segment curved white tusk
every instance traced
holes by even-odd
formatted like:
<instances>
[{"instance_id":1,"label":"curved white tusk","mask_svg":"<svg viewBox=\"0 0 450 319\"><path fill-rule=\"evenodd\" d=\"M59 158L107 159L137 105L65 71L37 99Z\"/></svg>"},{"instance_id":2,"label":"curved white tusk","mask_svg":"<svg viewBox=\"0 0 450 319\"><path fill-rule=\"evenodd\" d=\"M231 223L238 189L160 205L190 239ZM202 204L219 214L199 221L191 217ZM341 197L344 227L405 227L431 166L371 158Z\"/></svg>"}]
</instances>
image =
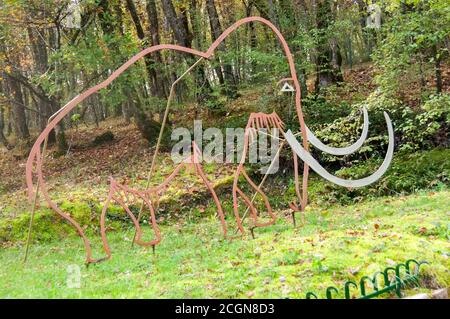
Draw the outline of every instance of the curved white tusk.
<instances>
[{"instance_id":1,"label":"curved white tusk","mask_svg":"<svg viewBox=\"0 0 450 319\"><path fill-rule=\"evenodd\" d=\"M311 131L307 126L306 128L308 141L314 146L320 150L329 154L336 155L345 155L352 154L362 146L367 137L369 124L368 115L367 111L365 107L363 107L364 124L362 133L359 139L353 144L349 146L341 148L333 147L328 146L322 143Z\"/></svg>"},{"instance_id":2,"label":"curved white tusk","mask_svg":"<svg viewBox=\"0 0 450 319\"><path fill-rule=\"evenodd\" d=\"M291 130L288 130L285 135L287 141L295 153L319 175L329 181L341 186L352 188L354 188L366 186L378 180L387 170L393 157L394 145L394 132L391 121L387 113L384 111L384 115L387 125L389 138L389 142L386 156L381 166L370 176L356 180L346 180L335 176L326 171L311 155L311 154L302 147L297 140Z\"/></svg>"}]
</instances>

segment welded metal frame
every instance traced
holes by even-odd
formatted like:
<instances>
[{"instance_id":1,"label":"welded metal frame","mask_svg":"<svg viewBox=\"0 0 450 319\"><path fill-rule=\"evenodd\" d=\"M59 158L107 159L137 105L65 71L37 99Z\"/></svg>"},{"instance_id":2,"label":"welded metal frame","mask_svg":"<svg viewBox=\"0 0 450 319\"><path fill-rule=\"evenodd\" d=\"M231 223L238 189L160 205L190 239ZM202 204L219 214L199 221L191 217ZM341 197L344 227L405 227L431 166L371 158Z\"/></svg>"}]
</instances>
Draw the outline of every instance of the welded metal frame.
<instances>
[{"instance_id":1,"label":"welded metal frame","mask_svg":"<svg viewBox=\"0 0 450 319\"><path fill-rule=\"evenodd\" d=\"M273 31L280 43L283 50L289 66L290 77L282 80L292 82L294 89L294 97L297 116L300 126L300 132L293 134L289 129L285 134L284 125L276 114L251 113L245 132L244 154L241 158L245 159L249 141L253 133L261 128L278 128L284 136L280 149L288 142L295 154L293 156L295 188L299 203L293 202L289 204L295 218L295 212L303 212L308 202L307 191L310 166L321 176L339 185L350 187L359 187L367 185L373 182L385 172L392 158L393 150L393 129L388 115L385 113L389 134L389 145L387 155L381 167L372 175L364 179L353 181L342 180L326 172L323 168L309 153L309 142L319 149L330 154L339 155L349 154L357 150L366 139L368 126L368 118L367 111L363 108L364 120L363 131L358 141L350 146L342 148L329 147L320 142L307 127L304 121L301 103L301 91L292 54L286 41L280 31L269 21L260 17L248 17L238 21L224 31L205 52L173 44L156 45L143 50L137 54L112 73L107 79L78 95L70 101L50 118L47 126L39 136L33 146L26 164L26 179L29 199L32 205L30 222L24 261L27 257L31 238L32 227L39 191L43 194L45 200L55 212L74 227L84 242L86 254L86 264L106 259L92 259L91 245L81 226L68 214L62 211L56 203L52 201L48 193L42 169L49 134L73 108L90 96L107 86L132 65L147 55L161 50L172 50L191 54L200 58L173 83L152 161L146 189L142 191L133 190L117 183L114 179L110 179L111 185L106 208L111 200L121 201L113 195L119 190L132 194L143 200L137 219L122 205L134 223L136 229L135 238L131 241L143 245L155 246L160 240L153 204L149 197L150 193L155 195L155 189L149 188L151 178L156 165L156 159L174 92L175 85L201 61L210 59L214 54L217 48L229 35L242 25L253 22L259 22L268 27ZM258 187L246 173L241 160L236 171L233 186L233 208L239 231L244 235L242 222L246 214L250 212L255 227L260 227L272 225L276 219L267 198L261 188L267 176L266 174ZM151 214L151 222L157 238L151 242L141 242L141 235L140 220L145 206L149 206ZM204 174L199 164L194 164L195 170L210 191L217 205L225 236L226 237L226 225L220 203L211 185ZM264 223L258 222L258 216L253 202L257 194L262 196L271 221ZM250 200L239 187L237 182L241 174L256 192ZM109 259L111 255L106 239L105 221L106 207L102 212L101 222L102 236L105 250ZM247 210L241 219L237 199L238 195L244 200ZM301 187L299 177L298 156L304 161ZM33 181L33 171L37 177L37 183L35 189ZM196 156L196 145L193 144L193 156ZM177 172L182 167L178 166L170 176ZM302 139L301 144L295 138L300 135Z\"/></svg>"}]
</instances>

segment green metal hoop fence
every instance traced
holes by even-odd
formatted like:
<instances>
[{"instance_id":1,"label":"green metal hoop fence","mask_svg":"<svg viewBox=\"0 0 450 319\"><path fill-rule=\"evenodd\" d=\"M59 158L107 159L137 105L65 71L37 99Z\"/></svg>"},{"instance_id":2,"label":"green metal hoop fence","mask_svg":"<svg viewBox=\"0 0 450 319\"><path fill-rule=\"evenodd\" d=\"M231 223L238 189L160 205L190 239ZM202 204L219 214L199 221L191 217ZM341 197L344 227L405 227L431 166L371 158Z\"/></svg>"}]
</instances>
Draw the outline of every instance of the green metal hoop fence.
<instances>
[{"instance_id":1,"label":"green metal hoop fence","mask_svg":"<svg viewBox=\"0 0 450 319\"><path fill-rule=\"evenodd\" d=\"M347 281L344 285L343 289L344 295L344 299L352 299L352 291L359 291L359 298L355 299L369 299L374 298L382 294L394 291L398 297L401 297L401 290L411 284L418 284L419 269L421 265L430 263L423 261L419 262L413 259L410 259L403 263L398 264L394 267L388 267L381 271L376 272L372 277L364 276L359 280L359 285L353 281ZM333 295L335 296L339 294L340 290L333 286L331 286L326 289L326 299L333 299ZM306 299L319 299L317 295L311 291L306 294ZM366 284L368 281L372 286L372 292L369 293ZM383 281L383 287L379 283L380 277ZM411 264L414 264L413 269L411 269Z\"/></svg>"}]
</instances>

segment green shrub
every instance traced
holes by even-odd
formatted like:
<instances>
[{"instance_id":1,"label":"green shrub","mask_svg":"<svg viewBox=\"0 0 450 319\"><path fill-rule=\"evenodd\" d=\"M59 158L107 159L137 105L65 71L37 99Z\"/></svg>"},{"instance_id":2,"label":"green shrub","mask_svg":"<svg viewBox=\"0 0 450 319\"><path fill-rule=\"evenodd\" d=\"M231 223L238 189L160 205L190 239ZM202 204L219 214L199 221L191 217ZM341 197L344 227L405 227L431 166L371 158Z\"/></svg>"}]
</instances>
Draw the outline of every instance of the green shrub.
<instances>
[{"instance_id":1,"label":"green shrub","mask_svg":"<svg viewBox=\"0 0 450 319\"><path fill-rule=\"evenodd\" d=\"M365 106L369 112L369 135L363 146L350 156L341 158L317 152L316 156L322 163L329 164L337 163L347 165L365 161L369 158L383 158L388 141L386 123L382 112L387 112L393 123L395 138L396 149L404 153L412 152L439 147L446 147L450 144L448 137L450 113L450 94L432 95L426 100L420 109L414 110L408 106L403 104L398 100L387 96L379 91L375 91L362 103L354 105L349 115L340 118L342 111L336 113L335 120L330 124L320 124L315 127L314 132L316 136L326 144L337 147L347 146L358 138L362 128L363 121L360 110ZM326 116L331 119L331 114Z\"/></svg>"},{"instance_id":2,"label":"green shrub","mask_svg":"<svg viewBox=\"0 0 450 319\"><path fill-rule=\"evenodd\" d=\"M425 149L438 146L447 147L449 144L448 137L450 113L450 95L446 94L431 95L422 106L420 110L414 111L404 106L400 119L396 122L397 126L399 150L411 152L421 149Z\"/></svg>"},{"instance_id":3,"label":"green shrub","mask_svg":"<svg viewBox=\"0 0 450 319\"><path fill-rule=\"evenodd\" d=\"M426 151L410 154L402 154L396 153L390 167L383 177L374 184L362 188L352 189L348 189L326 182L317 182L319 185L314 185L316 181L311 182L313 191L311 199L319 201L321 203L337 203L346 204L356 202L373 197L404 194L412 193L424 189L442 189L450 186L450 149L436 149L431 151ZM357 179L365 177L373 173L381 164L380 160L373 159L349 168L344 168L336 172L337 176L347 179Z\"/></svg>"}]
</instances>

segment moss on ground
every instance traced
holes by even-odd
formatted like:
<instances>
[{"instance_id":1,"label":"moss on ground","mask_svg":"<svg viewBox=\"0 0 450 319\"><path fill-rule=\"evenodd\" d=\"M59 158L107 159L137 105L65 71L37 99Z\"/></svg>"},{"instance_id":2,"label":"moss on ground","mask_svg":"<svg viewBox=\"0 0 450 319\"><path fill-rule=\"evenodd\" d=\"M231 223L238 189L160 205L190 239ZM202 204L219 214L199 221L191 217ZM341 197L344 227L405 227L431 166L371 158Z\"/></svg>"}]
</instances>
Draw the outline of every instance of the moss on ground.
<instances>
[{"instance_id":1,"label":"moss on ground","mask_svg":"<svg viewBox=\"0 0 450 319\"><path fill-rule=\"evenodd\" d=\"M109 238L113 253L113 260L86 268L82 265L85 256L80 238L70 236L63 240L36 244L32 247L30 259L25 266L20 263L24 247L16 246L0 250L0 259L2 266L0 270L0 296L4 298L23 297L52 298L127 298L131 297L172 298L220 297L225 298L304 298L306 291L315 291L323 298L326 287L333 285L339 287L347 280L355 280L396 263L412 258L429 261L431 265L423 267L420 291L450 286L450 256L449 233L450 227L448 205L449 191L423 192L415 195L396 197L387 197L348 206L334 206L330 208L310 207L307 211L305 225L293 228L288 217L279 212L280 218L276 225L256 230L256 240L248 238L229 242L221 239L218 220L211 216L192 222L186 221L161 228L163 239L153 256L151 249L129 248L134 229L125 227L122 231L109 232ZM81 288L77 289L66 287L70 265L79 265L81 273ZM101 255L99 238L93 239L94 253Z\"/></svg>"}]
</instances>

